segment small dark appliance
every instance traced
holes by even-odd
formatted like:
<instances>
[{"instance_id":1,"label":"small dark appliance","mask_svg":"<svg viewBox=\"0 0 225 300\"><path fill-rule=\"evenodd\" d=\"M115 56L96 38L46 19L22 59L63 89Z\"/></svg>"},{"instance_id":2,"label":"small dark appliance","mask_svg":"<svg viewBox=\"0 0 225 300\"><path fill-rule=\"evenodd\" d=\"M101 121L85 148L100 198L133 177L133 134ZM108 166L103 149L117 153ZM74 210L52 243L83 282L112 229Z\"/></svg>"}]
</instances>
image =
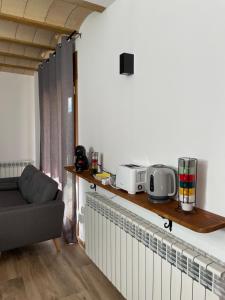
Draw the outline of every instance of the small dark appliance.
<instances>
[{"instance_id":1,"label":"small dark appliance","mask_svg":"<svg viewBox=\"0 0 225 300\"><path fill-rule=\"evenodd\" d=\"M120 74L126 75L130 75L134 74L134 55L132 54L126 53L122 53L120 56Z\"/></svg>"},{"instance_id":2,"label":"small dark appliance","mask_svg":"<svg viewBox=\"0 0 225 300\"><path fill-rule=\"evenodd\" d=\"M85 146L79 145L75 148L75 154L76 158L75 165L76 171L82 171L87 170L89 166L88 159L86 155L86 151L84 147Z\"/></svg>"}]
</instances>

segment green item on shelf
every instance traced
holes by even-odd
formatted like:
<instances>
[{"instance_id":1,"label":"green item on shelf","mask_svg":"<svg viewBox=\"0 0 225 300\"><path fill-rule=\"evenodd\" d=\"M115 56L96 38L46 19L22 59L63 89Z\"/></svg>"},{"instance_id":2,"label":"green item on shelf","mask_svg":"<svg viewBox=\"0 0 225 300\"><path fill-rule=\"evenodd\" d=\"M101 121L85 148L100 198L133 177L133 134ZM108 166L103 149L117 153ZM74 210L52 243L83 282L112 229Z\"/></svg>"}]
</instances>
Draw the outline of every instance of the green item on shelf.
<instances>
[{"instance_id":1,"label":"green item on shelf","mask_svg":"<svg viewBox=\"0 0 225 300\"><path fill-rule=\"evenodd\" d=\"M196 186L194 181L192 182L186 182L180 181L179 184L180 187L183 188L194 188Z\"/></svg>"},{"instance_id":2,"label":"green item on shelf","mask_svg":"<svg viewBox=\"0 0 225 300\"><path fill-rule=\"evenodd\" d=\"M179 167L179 174L195 174L195 168L193 167L188 168L186 167Z\"/></svg>"}]
</instances>

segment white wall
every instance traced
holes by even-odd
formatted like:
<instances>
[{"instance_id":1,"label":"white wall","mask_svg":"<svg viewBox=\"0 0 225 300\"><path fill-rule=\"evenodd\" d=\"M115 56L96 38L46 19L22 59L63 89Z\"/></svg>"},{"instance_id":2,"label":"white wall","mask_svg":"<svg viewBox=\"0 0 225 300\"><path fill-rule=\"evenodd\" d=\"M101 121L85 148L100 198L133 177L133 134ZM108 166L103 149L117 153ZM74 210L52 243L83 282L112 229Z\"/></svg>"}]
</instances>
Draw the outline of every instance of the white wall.
<instances>
[{"instance_id":1,"label":"white wall","mask_svg":"<svg viewBox=\"0 0 225 300\"><path fill-rule=\"evenodd\" d=\"M29 159L36 160L36 145L35 122L37 122L35 113L34 78L33 76L22 75L10 73L0 72L0 139L1 143L0 152L0 161L5 161Z\"/></svg>"},{"instance_id":2,"label":"white wall","mask_svg":"<svg viewBox=\"0 0 225 300\"><path fill-rule=\"evenodd\" d=\"M109 6L109 5L115 1L116 0L90 0L92 1L88 1L95 4L104 6L105 7Z\"/></svg>"},{"instance_id":3,"label":"white wall","mask_svg":"<svg viewBox=\"0 0 225 300\"><path fill-rule=\"evenodd\" d=\"M173 0L169 1L163 0L117 0L102 14L92 13L81 27L82 39L77 40L79 71L79 142L88 148L93 146L95 150L103 153L105 168L115 173L117 164L128 162L134 162L147 165L162 163L176 167L178 158L182 156L191 156L199 158L198 206L225 216L225 141L224 137L225 121L224 117L225 107L225 2L220 0ZM173 233L217 257L225 262L225 229L211 234L197 234L175 224ZM119 55L123 52L130 52L135 54L135 75L128 77L119 75ZM162 220L155 215L130 205L130 209L134 209L147 218L162 226ZM126 206L126 201L115 199Z\"/></svg>"}]
</instances>

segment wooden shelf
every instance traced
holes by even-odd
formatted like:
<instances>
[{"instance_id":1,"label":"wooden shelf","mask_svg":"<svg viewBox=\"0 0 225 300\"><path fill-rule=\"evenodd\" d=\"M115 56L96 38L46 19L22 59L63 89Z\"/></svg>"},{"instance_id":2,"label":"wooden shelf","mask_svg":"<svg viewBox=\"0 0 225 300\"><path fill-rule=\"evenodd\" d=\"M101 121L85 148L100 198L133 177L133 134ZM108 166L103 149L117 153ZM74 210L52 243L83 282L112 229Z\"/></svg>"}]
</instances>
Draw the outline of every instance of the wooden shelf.
<instances>
[{"instance_id":1,"label":"wooden shelf","mask_svg":"<svg viewBox=\"0 0 225 300\"><path fill-rule=\"evenodd\" d=\"M190 213L183 212L176 209L178 204L176 200L172 200L168 203L162 204L155 204L151 203L148 199L148 195L144 192L133 195L129 194L125 191L115 189L109 186L102 185L100 181L96 180L88 171L76 172L74 166L65 167L65 170L87 181L92 184L95 184L100 187L131 202L150 211L155 213L160 216L171 221L173 221L180 225L199 233L209 233L215 231L219 229L225 228L225 218L220 216L201 209L197 207L194 212Z\"/></svg>"}]
</instances>

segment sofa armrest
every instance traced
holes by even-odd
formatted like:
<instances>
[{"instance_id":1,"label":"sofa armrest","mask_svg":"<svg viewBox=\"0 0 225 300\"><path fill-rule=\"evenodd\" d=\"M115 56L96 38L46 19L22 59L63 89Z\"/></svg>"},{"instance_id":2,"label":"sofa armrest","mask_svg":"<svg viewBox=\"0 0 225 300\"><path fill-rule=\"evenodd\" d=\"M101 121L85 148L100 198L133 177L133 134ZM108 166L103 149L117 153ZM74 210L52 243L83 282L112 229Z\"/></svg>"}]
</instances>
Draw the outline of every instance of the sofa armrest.
<instances>
[{"instance_id":1,"label":"sofa armrest","mask_svg":"<svg viewBox=\"0 0 225 300\"><path fill-rule=\"evenodd\" d=\"M64 202L60 200L56 199L56 200L41 204L30 204L19 206L4 208L0 210L0 228L3 228L0 232L0 251L2 251L15 248L20 247L34 243L56 238L61 236L63 220L64 210ZM61 193L60 191L57 193Z\"/></svg>"},{"instance_id":2,"label":"sofa armrest","mask_svg":"<svg viewBox=\"0 0 225 300\"><path fill-rule=\"evenodd\" d=\"M0 178L0 191L13 190L17 190L18 188L18 183L19 177L14 177L10 178Z\"/></svg>"},{"instance_id":3,"label":"sofa armrest","mask_svg":"<svg viewBox=\"0 0 225 300\"><path fill-rule=\"evenodd\" d=\"M12 206L0 208L0 220L1 222L1 218L4 213L9 213L13 212L17 214L28 213L47 211L48 210L55 209L58 207L59 207L63 206L64 209L64 203L65 202L58 200L54 200L43 203L33 203L31 204L27 203L27 205L22 205Z\"/></svg>"}]
</instances>

